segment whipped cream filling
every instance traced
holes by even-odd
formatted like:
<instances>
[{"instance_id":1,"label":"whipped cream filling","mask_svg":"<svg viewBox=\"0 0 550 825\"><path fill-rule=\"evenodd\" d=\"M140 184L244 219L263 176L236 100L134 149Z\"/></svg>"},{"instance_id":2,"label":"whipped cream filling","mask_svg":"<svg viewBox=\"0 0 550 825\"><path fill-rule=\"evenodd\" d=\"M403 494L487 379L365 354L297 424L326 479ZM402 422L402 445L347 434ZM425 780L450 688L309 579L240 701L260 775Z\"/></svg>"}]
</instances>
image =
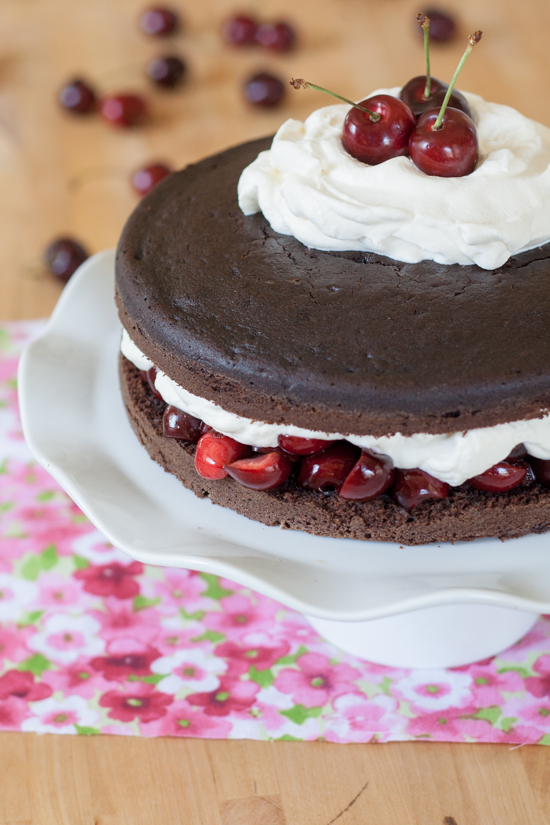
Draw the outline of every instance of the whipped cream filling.
<instances>
[{"instance_id":1,"label":"whipped cream filling","mask_svg":"<svg viewBox=\"0 0 550 825\"><path fill-rule=\"evenodd\" d=\"M293 236L308 247L324 250L359 250L379 253L402 262L416 263L427 259L446 264L477 265L487 271L502 266L511 255L537 247L550 240L550 130L507 106L484 101L479 95L465 93L477 125L480 159L474 173L460 178L443 178L423 174L408 157L396 157L373 167L360 162L344 151L341 141L343 123L350 106L338 104L316 110L304 122L289 119L280 127L269 150L261 153L243 172L238 185L239 205L246 216L261 211L276 232ZM400 87L373 92L398 96Z\"/></svg>"},{"instance_id":2,"label":"whipped cream filling","mask_svg":"<svg viewBox=\"0 0 550 825\"><path fill-rule=\"evenodd\" d=\"M495 426L445 434L431 434L421 433L405 436L398 433L379 437L316 431L285 424L274 424L250 419L227 411L213 402L190 393L157 368L155 387L166 403L202 420L217 431L242 443L259 447L277 447L279 435L336 440L344 439L362 448L367 448L378 454L390 455L396 467L404 469L418 468L453 486L458 486L506 458L515 446L522 442L531 456L550 460L550 415L525 421L516 421ZM122 354L140 370L147 370L155 365L139 349L124 329L121 347Z\"/></svg>"}]
</instances>

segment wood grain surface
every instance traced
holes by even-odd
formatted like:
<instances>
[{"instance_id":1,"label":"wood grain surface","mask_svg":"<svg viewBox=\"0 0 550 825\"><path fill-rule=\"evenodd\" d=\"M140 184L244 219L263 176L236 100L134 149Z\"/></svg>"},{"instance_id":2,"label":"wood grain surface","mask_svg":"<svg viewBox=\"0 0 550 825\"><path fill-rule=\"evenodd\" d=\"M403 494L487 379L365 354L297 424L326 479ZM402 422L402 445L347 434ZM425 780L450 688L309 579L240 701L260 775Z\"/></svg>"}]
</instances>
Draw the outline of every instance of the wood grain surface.
<instances>
[{"instance_id":1,"label":"wood grain surface","mask_svg":"<svg viewBox=\"0 0 550 825\"><path fill-rule=\"evenodd\" d=\"M147 162L164 159L177 167L241 141L273 132L285 117L303 117L327 100L317 93L288 91L284 105L270 113L251 110L242 99L241 84L248 73L265 68L286 79L297 75L357 99L377 87L397 85L423 70L421 43L412 20L420 9L417 0L246 0L173 0L186 19L182 33L168 41L153 41L140 34L135 23L143 4L137 0L1 0L0 13L0 318L15 319L49 315L61 289L42 269L41 250L55 236L69 233L96 251L115 244L121 228L136 201L128 183L132 170ZM550 748L408 743L385 745L345 745L128 739L121 737L59 737L0 733L0 825L302 825L550 825ZM550 51L550 5L547 0L528 0L519 5L509 0L441 0L460 20L460 35L455 43L432 50L433 73L444 80L450 79L468 33L480 27L486 35L467 65L460 86L502 103L507 103L550 126ZM77 74L84 75L104 91L139 90L150 97L151 119L146 129L116 133L96 117L75 119L60 111L54 99L61 82ZM219 28L224 16L244 7L267 19L289 18L300 32L299 48L285 56L229 48L220 43ZM151 93L143 76L143 65L151 56L174 50L189 60L189 81L176 93Z\"/></svg>"}]
</instances>

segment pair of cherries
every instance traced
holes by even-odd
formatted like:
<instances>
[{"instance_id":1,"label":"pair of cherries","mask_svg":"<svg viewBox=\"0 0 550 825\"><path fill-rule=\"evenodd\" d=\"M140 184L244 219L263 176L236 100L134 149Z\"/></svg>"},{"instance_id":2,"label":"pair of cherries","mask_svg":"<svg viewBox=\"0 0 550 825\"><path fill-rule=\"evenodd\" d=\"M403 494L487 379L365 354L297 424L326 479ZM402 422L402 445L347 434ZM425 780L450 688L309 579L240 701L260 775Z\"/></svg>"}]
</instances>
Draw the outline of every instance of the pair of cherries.
<instances>
[{"instance_id":1,"label":"pair of cherries","mask_svg":"<svg viewBox=\"0 0 550 825\"><path fill-rule=\"evenodd\" d=\"M417 20L424 29L427 71L425 75L413 78L402 89L399 98L383 94L375 95L356 104L339 95L300 79L290 81L294 88L312 88L329 94L353 106L345 118L342 136L343 147L353 157L371 166L396 157L409 155L417 167L425 174L446 177L460 177L468 175L474 170L478 160L478 145L476 129L466 100L462 94L454 91L456 81L466 59L483 34L479 31L470 36L467 47L449 86L431 77L429 63L429 20L425 14L419 14Z\"/></svg>"}]
</instances>

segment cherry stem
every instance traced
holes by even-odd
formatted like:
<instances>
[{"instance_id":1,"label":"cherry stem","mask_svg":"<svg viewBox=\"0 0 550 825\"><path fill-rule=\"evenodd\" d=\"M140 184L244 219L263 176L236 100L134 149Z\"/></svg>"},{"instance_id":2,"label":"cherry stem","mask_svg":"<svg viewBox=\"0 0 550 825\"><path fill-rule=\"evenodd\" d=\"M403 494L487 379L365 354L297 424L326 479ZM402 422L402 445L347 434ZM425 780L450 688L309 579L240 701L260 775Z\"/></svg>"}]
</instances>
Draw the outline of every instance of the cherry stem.
<instances>
[{"instance_id":1,"label":"cherry stem","mask_svg":"<svg viewBox=\"0 0 550 825\"><path fill-rule=\"evenodd\" d=\"M437 119L432 127L432 131L440 130L443 118L450 98L457 79L466 60L476 44L481 40L482 32L478 30L469 38L468 45L458 65L451 82L448 88Z\"/></svg>"},{"instance_id":2,"label":"cherry stem","mask_svg":"<svg viewBox=\"0 0 550 825\"><path fill-rule=\"evenodd\" d=\"M429 27L430 21L428 16L423 13L417 14L417 23L423 28L424 34L424 45L426 65L426 84L423 96L424 100L429 100L431 96L431 78L430 65L429 42Z\"/></svg>"},{"instance_id":3,"label":"cherry stem","mask_svg":"<svg viewBox=\"0 0 550 825\"><path fill-rule=\"evenodd\" d=\"M371 111L338 94L316 85L302 79L290 79L290 85L297 89L313 89L325 93L338 99L352 106L369 115L369 118L371 122L375 123L380 121L382 116L379 114Z\"/></svg>"}]
</instances>

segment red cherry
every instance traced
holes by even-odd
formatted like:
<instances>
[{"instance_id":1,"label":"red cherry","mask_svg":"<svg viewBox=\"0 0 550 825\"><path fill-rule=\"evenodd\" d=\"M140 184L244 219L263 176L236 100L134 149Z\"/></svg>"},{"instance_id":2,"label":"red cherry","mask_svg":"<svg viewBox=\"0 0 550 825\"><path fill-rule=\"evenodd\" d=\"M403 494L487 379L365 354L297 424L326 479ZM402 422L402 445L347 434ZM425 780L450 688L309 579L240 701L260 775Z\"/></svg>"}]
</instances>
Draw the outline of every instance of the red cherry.
<instances>
[{"instance_id":1,"label":"red cherry","mask_svg":"<svg viewBox=\"0 0 550 825\"><path fill-rule=\"evenodd\" d=\"M430 85L431 91L431 96L425 100L424 96L426 84L426 75L421 75L413 78L402 88L399 96L410 108L417 118L426 111L442 105L448 86L448 85L437 79L432 77ZM471 116L471 111L468 103L465 97L455 89L451 95L448 106L464 111L467 115Z\"/></svg>"},{"instance_id":2,"label":"red cherry","mask_svg":"<svg viewBox=\"0 0 550 825\"><path fill-rule=\"evenodd\" d=\"M59 101L62 107L73 114L81 115L90 113L95 108L96 100L96 96L92 88L81 79L74 79L63 87L59 94Z\"/></svg>"},{"instance_id":3,"label":"red cherry","mask_svg":"<svg viewBox=\"0 0 550 825\"><path fill-rule=\"evenodd\" d=\"M46 249L44 253L44 261L51 274L62 281L67 282L77 269L90 255L81 244L70 238L59 238L51 243Z\"/></svg>"},{"instance_id":4,"label":"red cherry","mask_svg":"<svg viewBox=\"0 0 550 825\"><path fill-rule=\"evenodd\" d=\"M188 414L176 407L170 405L165 408L163 415L163 433L165 437L174 438L195 444L198 442L202 434L202 421L199 419Z\"/></svg>"},{"instance_id":5,"label":"red cherry","mask_svg":"<svg viewBox=\"0 0 550 825\"><path fill-rule=\"evenodd\" d=\"M152 60L147 67L147 75L156 85L165 88L172 88L178 85L181 81L184 75L186 68L184 61L180 58L174 55L168 55L159 57Z\"/></svg>"},{"instance_id":6,"label":"red cherry","mask_svg":"<svg viewBox=\"0 0 550 825\"><path fill-rule=\"evenodd\" d=\"M299 484L306 489L327 493L340 490L346 479L356 463L360 454L360 449L347 442L339 442L320 452L304 457L301 464L297 479Z\"/></svg>"},{"instance_id":7,"label":"red cherry","mask_svg":"<svg viewBox=\"0 0 550 825\"><path fill-rule=\"evenodd\" d=\"M250 448L229 437L213 432L206 432L200 438L197 444L195 456L195 467L199 475L204 478L218 480L226 477L229 473L224 469L226 464L230 464L239 459L247 456L250 452Z\"/></svg>"},{"instance_id":8,"label":"red cherry","mask_svg":"<svg viewBox=\"0 0 550 825\"><path fill-rule=\"evenodd\" d=\"M523 461L516 464L526 469L526 474L524 479L521 486L529 486L533 484L536 479L534 471L531 466L529 462Z\"/></svg>"},{"instance_id":9,"label":"red cherry","mask_svg":"<svg viewBox=\"0 0 550 825\"><path fill-rule=\"evenodd\" d=\"M157 371L155 367L151 367L148 371L142 370L139 371L143 381L148 385L151 391L158 400L163 400L161 395L158 391L155 386L155 382Z\"/></svg>"},{"instance_id":10,"label":"red cherry","mask_svg":"<svg viewBox=\"0 0 550 825\"><path fill-rule=\"evenodd\" d=\"M237 46L248 46L254 44L255 42L258 25L254 19L246 15L236 15L227 19L224 24L222 30L222 36L227 43Z\"/></svg>"},{"instance_id":11,"label":"red cherry","mask_svg":"<svg viewBox=\"0 0 550 825\"><path fill-rule=\"evenodd\" d=\"M279 453L285 457L288 458L291 463L296 464L301 461L301 456L288 453L279 446L275 447L260 447L254 446L250 448L254 454L264 454L272 452L276 452Z\"/></svg>"},{"instance_id":12,"label":"red cherry","mask_svg":"<svg viewBox=\"0 0 550 825\"><path fill-rule=\"evenodd\" d=\"M455 89L451 94L449 99L448 106L461 111L465 113L468 117L472 118L472 113L467 100L463 94ZM432 107L441 107L444 101L446 94L446 90L444 89L436 93L432 98ZM430 106L427 106L423 111L429 110Z\"/></svg>"},{"instance_id":13,"label":"red cherry","mask_svg":"<svg viewBox=\"0 0 550 825\"><path fill-rule=\"evenodd\" d=\"M283 21L276 24L266 23L259 26L256 32L256 42L263 47L273 51L282 52L291 50L295 44L296 36L292 27Z\"/></svg>"},{"instance_id":14,"label":"red cherry","mask_svg":"<svg viewBox=\"0 0 550 825\"><path fill-rule=\"evenodd\" d=\"M179 19L177 13L172 9L165 7L154 7L145 11L140 18L139 25L142 31L149 36L164 37L174 33L179 24Z\"/></svg>"},{"instance_id":15,"label":"red cherry","mask_svg":"<svg viewBox=\"0 0 550 825\"><path fill-rule=\"evenodd\" d=\"M289 458L276 451L263 454L258 454L250 458L244 458L225 465L225 469L229 475L245 487L258 490L268 490L280 486L290 475L292 464Z\"/></svg>"},{"instance_id":16,"label":"red cherry","mask_svg":"<svg viewBox=\"0 0 550 825\"><path fill-rule=\"evenodd\" d=\"M320 451L337 442L329 440L314 439L285 435L278 436L278 444L284 451L293 455L300 456L310 455Z\"/></svg>"},{"instance_id":17,"label":"red cherry","mask_svg":"<svg viewBox=\"0 0 550 825\"><path fill-rule=\"evenodd\" d=\"M522 443L520 443L512 450L505 460L507 462L513 463L527 460L529 457L527 451Z\"/></svg>"},{"instance_id":18,"label":"red cherry","mask_svg":"<svg viewBox=\"0 0 550 825\"><path fill-rule=\"evenodd\" d=\"M448 101L439 108L430 109L421 115L409 141L409 152L413 161L419 169L429 175L447 177L463 177L474 171L478 158L478 144L475 126L470 117L462 111L448 106ZM450 96L464 63L475 46L482 38L482 32L478 30L469 36L465 52L460 60L445 97ZM419 23L421 18L426 15L419 15Z\"/></svg>"},{"instance_id":19,"label":"red cherry","mask_svg":"<svg viewBox=\"0 0 550 825\"><path fill-rule=\"evenodd\" d=\"M432 128L439 116L439 109L432 109L421 115L409 141L409 150L411 158L417 167L426 174L434 176L451 177L460 177L468 175L475 170L478 159L478 144L475 124L464 112L448 107L443 117L441 128L436 130Z\"/></svg>"},{"instance_id":20,"label":"red cherry","mask_svg":"<svg viewBox=\"0 0 550 825\"><path fill-rule=\"evenodd\" d=\"M280 79L266 72L261 72L252 76L246 81L244 89L245 96L252 105L262 107L271 107L275 106L281 101L284 91L284 85Z\"/></svg>"},{"instance_id":21,"label":"red cherry","mask_svg":"<svg viewBox=\"0 0 550 825\"><path fill-rule=\"evenodd\" d=\"M546 487L550 487L550 460L539 459L529 455L529 463L532 469L535 478L538 483Z\"/></svg>"},{"instance_id":22,"label":"red cherry","mask_svg":"<svg viewBox=\"0 0 550 825\"><path fill-rule=\"evenodd\" d=\"M429 18L430 24L429 29L430 39L436 42L446 42L450 40L455 36L456 30L456 22L449 14L435 9L425 11L425 15Z\"/></svg>"},{"instance_id":23,"label":"red cherry","mask_svg":"<svg viewBox=\"0 0 550 825\"><path fill-rule=\"evenodd\" d=\"M392 491L392 493L398 504L407 509L411 509L422 501L428 499L443 499L447 497L449 490L449 485L433 477L424 471L416 468L408 470L396 470L395 475L395 482Z\"/></svg>"},{"instance_id":24,"label":"red cherry","mask_svg":"<svg viewBox=\"0 0 550 825\"><path fill-rule=\"evenodd\" d=\"M143 98L137 95L122 93L124 94L110 95L102 98L100 102L100 112L104 120L116 127L121 128L129 128L140 125L145 121L147 113L147 107Z\"/></svg>"},{"instance_id":25,"label":"red cherry","mask_svg":"<svg viewBox=\"0 0 550 825\"><path fill-rule=\"evenodd\" d=\"M132 177L132 185L137 194L144 196L154 188L154 186L171 173L171 169L164 164L159 163L143 167L135 172Z\"/></svg>"},{"instance_id":26,"label":"red cherry","mask_svg":"<svg viewBox=\"0 0 550 825\"><path fill-rule=\"evenodd\" d=\"M449 86L436 78L431 77L430 82L430 86L431 94L429 98L424 97L426 85L426 75L422 75L411 78L402 88L398 97L414 112L416 118L428 108L433 108L430 104L433 99L433 95L442 90L446 90Z\"/></svg>"},{"instance_id":27,"label":"red cherry","mask_svg":"<svg viewBox=\"0 0 550 825\"><path fill-rule=\"evenodd\" d=\"M351 155L362 162L372 165L378 164L395 157L408 154L409 138L415 126L416 120L411 110L403 101L389 95L381 94L361 101L360 105L381 117L377 122L373 122L370 115L354 107L349 110L344 122L342 141L345 150Z\"/></svg>"},{"instance_id":28,"label":"red cherry","mask_svg":"<svg viewBox=\"0 0 550 825\"><path fill-rule=\"evenodd\" d=\"M468 484L477 489L489 492L507 492L520 484L524 481L527 474L527 465L513 464L504 461L498 463L484 472L468 480Z\"/></svg>"},{"instance_id":29,"label":"red cherry","mask_svg":"<svg viewBox=\"0 0 550 825\"><path fill-rule=\"evenodd\" d=\"M339 493L342 498L357 501L366 501L376 498L388 489L394 478L394 468L393 461L388 456L375 454L368 450L363 450L359 459L347 477Z\"/></svg>"}]
</instances>

